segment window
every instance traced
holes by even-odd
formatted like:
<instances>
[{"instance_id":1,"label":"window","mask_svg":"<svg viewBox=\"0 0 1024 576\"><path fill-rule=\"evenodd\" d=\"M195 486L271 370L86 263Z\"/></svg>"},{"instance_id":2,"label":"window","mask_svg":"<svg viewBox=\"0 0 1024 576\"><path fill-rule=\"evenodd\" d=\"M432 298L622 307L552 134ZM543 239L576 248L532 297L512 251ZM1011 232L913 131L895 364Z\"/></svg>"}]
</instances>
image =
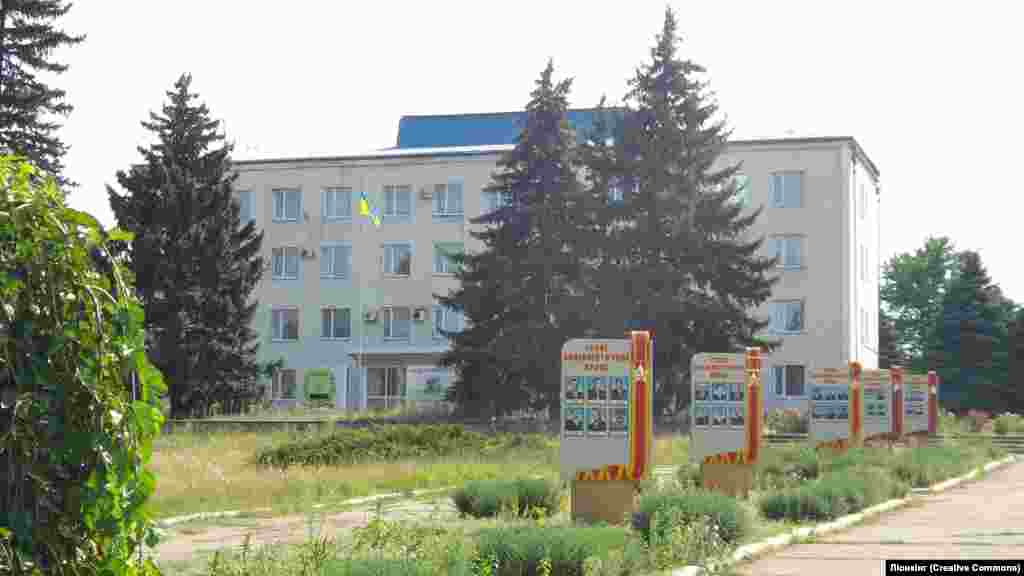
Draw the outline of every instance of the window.
<instances>
[{"instance_id":1,"label":"window","mask_svg":"<svg viewBox=\"0 0 1024 576\"><path fill-rule=\"evenodd\" d=\"M301 192L297 190L274 189L273 192L273 220L281 222L298 221L301 209Z\"/></svg>"},{"instance_id":2,"label":"window","mask_svg":"<svg viewBox=\"0 0 1024 576\"><path fill-rule=\"evenodd\" d=\"M799 236L774 236L770 240L771 257L779 259L777 266L783 268L799 268L803 266L803 237Z\"/></svg>"},{"instance_id":3,"label":"window","mask_svg":"<svg viewBox=\"0 0 1024 576\"><path fill-rule=\"evenodd\" d=\"M322 245L320 253L320 270L322 278L346 278L350 275L351 269L351 246L347 245Z\"/></svg>"},{"instance_id":4,"label":"window","mask_svg":"<svg viewBox=\"0 0 1024 576\"><path fill-rule=\"evenodd\" d=\"M376 367L367 369L367 410L388 410L399 407L404 404L406 393L406 386L405 371L399 367Z\"/></svg>"},{"instance_id":5,"label":"window","mask_svg":"<svg viewBox=\"0 0 1024 576\"><path fill-rule=\"evenodd\" d=\"M412 207L412 196L411 187L407 185L402 186L392 185L384 186L385 205L384 216L402 216L406 217L411 215Z\"/></svg>"},{"instance_id":6,"label":"window","mask_svg":"<svg viewBox=\"0 0 1024 576\"><path fill-rule=\"evenodd\" d=\"M792 333L804 331L804 302L801 300L794 301L779 301L771 303L771 307L770 330L782 333Z\"/></svg>"},{"instance_id":7,"label":"window","mask_svg":"<svg viewBox=\"0 0 1024 576\"><path fill-rule=\"evenodd\" d=\"M772 207L781 208L798 208L802 207L802 178L803 174L800 172L778 172L772 174L770 178L770 195Z\"/></svg>"},{"instance_id":8,"label":"window","mask_svg":"<svg viewBox=\"0 0 1024 576\"><path fill-rule=\"evenodd\" d=\"M437 217L463 216L462 187L462 182L450 182L447 184L436 184L433 195L433 215Z\"/></svg>"},{"instance_id":9,"label":"window","mask_svg":"<svg viewBox=\"0 0 1024 576\"><path fill-rule=\"evenodd\" d=\"M298 308L282 308L272 309L272 340L287 341L297 341L299 337L299 313Z\"/></svg>"},{"instance_id":10,"label":"window","mask_svg":"<svg viewBox=\"0 0 1024 576\"><path fill-rule=\"evenodd\" d=\"M749 177L743 174L738 174L734 176L735 184L735 192L732 200L738 205L742 207L748 206L751 202L750 179Z\"/></svg>"},{"instance_id":11,"label":"window","mask_svg":"<svg viewBox=\"0 0 1024 576\"><path fill-rule=\"evenodd\" d=\"M384 273L389 275L402 276L409 276L411 273L411 260L412 252L411 245L407 244L389 244L384 246Z\"/></svg>"},{"instance_id":12,"label":"window","mask_svg":"<svg viewBox=\"0 0 1024 576\"><path fill-rule=\"evenodd\" d=\"M458 243L439 243L435 245L433 274L454 274L457 267L451 256L453 256L462 252L463 248L462 244Z\"/></svg>"},{"instance_id":13,"label":"window","mask_svg":"<svg viewBox=\"0 0 1024 576\"><path fill-rule=\"evenodd\" d=\"M487 214L495 211L501 208L512 204L512 192L507 190L505 191L485 190L481 192L481 214Z\"/></svg>"},{"instance_id":14,"label":"window","mask_svg":"<svg viewBox=\"0 0 1024 576\"><path fill-rule=\"evenodd\" d=\"M383 321L384 323L385 339L396 340L409 340L411 333L411 310L407 307L390 307L384 309Z\"/></svg>"},{"instance_id":15,"label":"window","mask_svg":"<svg viewBox=\"0 0 1024 576\"><path fill-rule=\"evenodd\" d=\"M253 202L253 196L252 191L247 190L239 191L239 214L240 222L243 226L254 219Z\"/></svg>"},{"instance_id":16,"label":"window","mask_svg":"<svg viewBox=\"0 0 1024 576\"><path fill-rule=\"evenodd\" d=\"M272 275L273 279L297 279L299 271L299 251L298 247L290 246L292 247L281 247L272 249Z\"/></svg>"},{"instance_id":17,"label":"window","mask_svg":"<svg viewBox=\"0 0 1024 576\"><path fill-rule=\"evenodd\" d=\"M805 369L803 365L789 364L772 366L770 376L772 380L775 396L783 398L797 398L805 396Z\"/></svg>"},{"instance_id":18,"label":"window","mask_svg":"<svg viewBox=\"0 0 1024 576\"><path fill-rule=\"evenodd\" d=\"M346 220L351 218L352 196L351 188L347 187L332 187L324 190L322 194L322 200L323 220L327 221L338 220Z\"/></svg>"},{"instance_id":19,"label":"window","mask_svg":"<svg viewBox=\"0 0 1024 576\"><path fill-rule=\"evenodd\" d=\"M292 369L279 369L274 371L272 379L272 399L294 399L296 394L296 387L297 379L296 370Z\"/></svg>"},{"instance_id":20,"label":"window","mask_svg":"<svg viewBox=\"0 0 1024 576\"><path fill-rule=\"evenodd\" d=\"M462 314L445 306L435 305L433 308L433 337L436 339L441 339L446 337L441 333L441 329L447 332L460 332L464 327L463 318Z\"/></svg>"},{"instance_id":21,"label":"window","mask_svg":"<svg viewBox=\"0 0 1024 576\"><path fill-rule=\"evenodd\" d=\"M351 334L350 324L351 318L350 309L346 308L337 308L330 307L322 309L322 319L321 338L326 339L349 339Z\"/></svg>"}]
</instances>

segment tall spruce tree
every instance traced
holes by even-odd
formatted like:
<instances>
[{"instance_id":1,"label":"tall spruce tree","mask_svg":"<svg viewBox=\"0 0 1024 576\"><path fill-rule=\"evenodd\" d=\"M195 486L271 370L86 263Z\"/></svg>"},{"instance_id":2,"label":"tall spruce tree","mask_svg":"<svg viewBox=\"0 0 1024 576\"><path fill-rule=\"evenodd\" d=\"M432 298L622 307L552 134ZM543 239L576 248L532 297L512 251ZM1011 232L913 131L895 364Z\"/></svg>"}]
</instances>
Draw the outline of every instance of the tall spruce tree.
<instances>
[{"instance_id":1,"label":"tall spruce tree","mask_svg":"<svg viewBox=\"0 0 1024 576\"><path fill-rule=\"evenodd\" d=\"M1003 404L1007 410L1019 414L1024 413L1024 307L1017 310L1008 330L1008 375L1003 393Z\"/></svg>"},{"instance_id":2,"label":"tall spruce tree","mask_svg":"<svg viewBox=\"0 0 1024 576\"><path fill-rule=\"evenodd\" d=\"M138 149L145 162L116 174L123 194L108 186L109 200L119 226L136 234L129 252L137 288L146 313L146 328L154 347L155 364L165 373L173 417L203 411L211 401L237 402L239 397L254 393L255 380L265 368L255 361L258 334L250 327L257 303L250 298L265 269L260 254L263 236L251 221L241 226L238 202L232 197L236 175L231 171L230 146L218 131L219 121L212 120L205 104L193 102L199 97L190 91L191 75L181 75L160 114L152 113L143 126L157 137L155 145Z\"/></svg>"},{"instance_id":3,"label":"tall spruce tree","mask_svg":"<svg viewBox=\"0 0 1024 576\"><path fill-rule=\"evenodd\" d=\"M879 351L878 365L880 369L887 369L898 366L905 367L905 362L904 357L897 345L897 337L895 328L892 319L888 317L884 310L880 309L879 314L878 328L879 332L878 337L878 345Z\"/></svg>"},{"instance_id":4,"label":"tall spruce tree","mask_svg":"<svg viewBox=\"0 0 1024 576\"><path fill-rule=\"evenodd\" d=\"M998 410L999 389L1006 375L999 359L1006 341L1004 318L994 287L977 253L965 250L960 256L959 270L951 282L943 298L941 315L933 330L930 340L929 357L941 379L940 397L943 407L957 411L972 409Z\"/></svg>"},{"instance_id":5,"label":"tall spruce tree","mask_svg":"<svg viewBox=\"0 0 1024 576\"><path fill-rule=\"evenodd\" d=\"M639 68L632 79L620 119L589 139L583 153L588 169L586 199L597 209L593 218L585 221L583 235L590 235L586 284L595 288L595 333L618 337L627 323L646 324L655 331L655 403L659 414L674 397L680 406L689 395L682 393L693 354L702 351L733 351L750 344L772 348L778 343L756 337L768 323L755 317L752 311L769 298L774 280L766 275L776 261L758 255L763 239L750 237L749 229L761 213L759 209L750 211L735 202L737 166L716 167L730 135L723 121L717 119L718 108L701 77L704 68L679 56L680 40L673 11L667 8L662 29L651 52L651 60Z\"/></svg>"},{"instance_id":6,"label":"tall spruce tree","mask_svg":"<svg viewBox=\"0 0 1024 576\"><path fill-rule=\"evenodd\" d=\"M578 193L575 135L566 119L571 79L555 82L553 64L550 60L538 80L526 107L525 122L514 149L502 158L487 190L509 199L508 205L473 221L488 227L472 234L485 245L482 253L465 255L459 259L461 288L453 294L437 297L442 304L463 312L468 323L463 333L452 335L453 349L442 358L442 365L457 367L459 375L455 384L457 398L479 398L485 394L509 406L530 397L553 412L559 407L559 352L566 339L577 336L577 327L563 323L562 301L578 271L570 247L569 205Z\"/></svg>"},{"instance_id":7,"label":"tall spruce tree","mask_svg":"<svg viewBox=\"0 0 1024 576\"><path fill-rule=\"evenodd\" d=\"M55 134L60 126L53 119L57 116L65 116L71 112L72 106L64 100L66 91L48 85L39 73L59 74L67 70L67 66L52 59L52 52L59 47L76 45L85 39L84 35L77 36L69 35L54 24L71 9L71 4L61 0L1 0L0 5L0 153L23 155L39 168L56 177L62 185L72 184L61 176L63 168L62 159L68 148Z\"/></svg>"}]
</instances>

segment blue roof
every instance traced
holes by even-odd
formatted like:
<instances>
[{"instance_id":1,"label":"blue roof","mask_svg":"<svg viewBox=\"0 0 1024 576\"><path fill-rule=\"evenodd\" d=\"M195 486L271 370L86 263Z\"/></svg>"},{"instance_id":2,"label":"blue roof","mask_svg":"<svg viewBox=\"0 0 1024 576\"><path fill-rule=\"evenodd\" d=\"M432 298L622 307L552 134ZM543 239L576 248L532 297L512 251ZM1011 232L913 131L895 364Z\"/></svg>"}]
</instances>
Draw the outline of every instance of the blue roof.
<instances>
[{"instance_id":1,"label":"blue roof","mask_svg":"<svg viewBox=\"0 0 1024 576\"><path fill-rule=\"evenodd\" d=\"M526 111L518 112L424 116L403 116L400 120L397 147L401 149L416 148L430 148L464 146L509 145L515 143L525 123ZM569 110L566 115L569 124L576 129L578 138L582 139L593 125L597 110L593 109ZM614 113L613 109L608 109L606 113Z\"/></svg>"}]
</instances>

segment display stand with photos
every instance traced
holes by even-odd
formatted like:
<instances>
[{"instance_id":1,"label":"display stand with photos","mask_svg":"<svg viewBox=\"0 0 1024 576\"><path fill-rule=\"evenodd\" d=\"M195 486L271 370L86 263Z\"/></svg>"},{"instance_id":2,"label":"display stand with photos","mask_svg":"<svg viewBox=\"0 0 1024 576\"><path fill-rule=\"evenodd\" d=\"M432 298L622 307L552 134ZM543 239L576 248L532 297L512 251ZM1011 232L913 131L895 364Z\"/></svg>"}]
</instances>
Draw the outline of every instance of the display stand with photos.
<instances>
[{"instance_id":1,"label":"display stand with photos","mask_svg":"<svg viewBox=\"0 0 1024 576\"><path fill-rule=\"evenodd\" d=\"M859 363L852 362L847 370L836 368L818 368L812 370L810 379L809 424L809 436L813 445L820 449L830 449L841 451L851 446L859 445L862 436L859 410L861 406L860 369Z\"/></svg>"},{"instance_id":2,"label":"display stand with photos","mask_svg":"<svg viewBox=\"0 0 1024 576\"><path fill-rule=\"evenodd\" d=\"M691 363L691 430L690 459L700 464L703 487L743 496L751 489L753 480L753 464L757 461L762 435L763 394L760 375L761 359L759 348L749 348L745 354L702 353L695 355Z\"/></svg>"},{"instance_id":3,"label":"display stand with photos","mask_svg":"<svg viewBox=\"0 0 1024 576\"><path fill-rule=\"evenodd\" d=\"M930 424L932 407L931 396L931 384L935 376L933 371L926 374L903 374L902 397L902 403L903 435L906 442L912 446L923 445L927 443L927 437L931 432Z\"/></svg>"},{"instance_id":4,"label":"display stand with photos","mask_svg":"<svg viewBox=\"0 0 1024 576\"><path fill-rule=\"evenodd\" d=\"M869 369L861 371L861 382L863 402L863 429L864 441L874 443L891 440L893 432L893 421L892 402L893 388L890 369Z\"/></svg>"},{"instance_id":5,"label":"display stand with photos","mask_svg":"<svg viewBox=\"0 0 1024 576\"><path fill-rule=\"evenodd\" d=\"M620 523L633 508L633 501L639 480L649 479L652 467L653 423L653 339L649 332L630 332L630 339L573 339L564 345L562 351L562 415L560 461L562 478L571 482L572 489L571 506L573 518L596 522Z\"/></svg>"}]
</instances>

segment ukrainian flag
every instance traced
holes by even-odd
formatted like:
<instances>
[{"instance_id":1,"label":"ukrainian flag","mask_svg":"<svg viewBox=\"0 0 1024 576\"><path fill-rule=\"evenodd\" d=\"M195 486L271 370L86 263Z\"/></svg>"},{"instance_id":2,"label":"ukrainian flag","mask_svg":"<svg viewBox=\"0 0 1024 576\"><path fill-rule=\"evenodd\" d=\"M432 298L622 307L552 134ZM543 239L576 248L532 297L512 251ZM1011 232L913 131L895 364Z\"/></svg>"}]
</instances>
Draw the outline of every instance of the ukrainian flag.
<instances>
[{"instance_id":1,"label":"ukrainian flag","mask_svg":"<svg viewBox=\"0 0 1024 576\"><path fill-rule=\"evenodd\" d=\"M371 221L375 227L380 227L380 220L375 209L371 208L365 192L362 192L360 196L359 207L359 214L362 216L369 216Z\"/></svg>"}]
</instances>

